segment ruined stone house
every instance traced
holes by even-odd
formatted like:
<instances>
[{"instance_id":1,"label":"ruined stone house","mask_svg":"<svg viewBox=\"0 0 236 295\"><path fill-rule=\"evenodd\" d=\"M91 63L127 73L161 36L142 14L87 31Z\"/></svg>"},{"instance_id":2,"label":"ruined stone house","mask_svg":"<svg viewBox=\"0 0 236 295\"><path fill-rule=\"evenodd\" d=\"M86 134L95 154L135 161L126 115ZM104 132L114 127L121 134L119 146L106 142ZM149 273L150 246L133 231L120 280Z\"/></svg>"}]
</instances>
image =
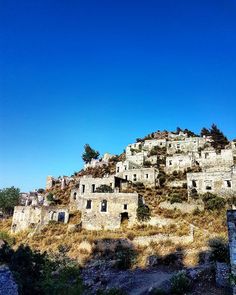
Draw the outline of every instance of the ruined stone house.
<instances>
[{"instance_id":1,"label":"ruined stone house","mask_svg":"<svg viewBox=\"0 0 236 295\"><path fill-rule=\"evenodd\" d=\"M82 206L81 210L82 214L82 228L89 230L112 230L120 228L121 225L125 223L127 227L129 227L135 224L136 220L138 204L138 193L123 193L115 192L113 193L93 193L87 194L82 197Z\"/></svg>"},{"instance_id":2,"label":"ruined stone house","mask_svg":"<svg viewBox=\"0 0 236 295\"><path fill-rule=\"evenodd\" d=\"M36 230L47 224L51 221L56 221L60 222L67 223L69 218L69 213L68 208L64 207L47 206L15 206L14 211L11 229L11 233L16 233L23 230Z\"/></svg>"},{"instance_id":3,"label":"ruined stone house","mask_svg":"<svg viewBox=\"0 0 236 295\"><path fill-rule=\"evenodd\" d=\"M187 185L189 194L191 195L192 190L197 191L198 194L203 194L209 192L225 197L230 196L236 193L236 171L235 167L231 167L233 168L223 171L213 171L205 172L191 173L187 173Z\"/></svg>"}]
</instances>

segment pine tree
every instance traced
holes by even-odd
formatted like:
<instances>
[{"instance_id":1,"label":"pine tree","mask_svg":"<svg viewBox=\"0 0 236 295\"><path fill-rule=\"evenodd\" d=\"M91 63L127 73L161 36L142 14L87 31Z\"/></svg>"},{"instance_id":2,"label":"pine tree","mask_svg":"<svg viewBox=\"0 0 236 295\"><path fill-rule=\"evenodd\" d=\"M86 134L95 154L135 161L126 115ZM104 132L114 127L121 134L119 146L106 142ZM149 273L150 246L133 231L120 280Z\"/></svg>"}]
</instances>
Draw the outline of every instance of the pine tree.
<instances>
[{"instance_id":1,"label":"pine tree","mask_svg":"<svg viewBox=\"0 0 236 295\"><path fill-rule=\"evenodd\" d=\"M91 148L89 144L85 144L84 149L85 150L82 156L83 161L86 163L87 163L91 162L92 159L97 159L99 157L100 153Z\"/></svg>"}]
</instances>

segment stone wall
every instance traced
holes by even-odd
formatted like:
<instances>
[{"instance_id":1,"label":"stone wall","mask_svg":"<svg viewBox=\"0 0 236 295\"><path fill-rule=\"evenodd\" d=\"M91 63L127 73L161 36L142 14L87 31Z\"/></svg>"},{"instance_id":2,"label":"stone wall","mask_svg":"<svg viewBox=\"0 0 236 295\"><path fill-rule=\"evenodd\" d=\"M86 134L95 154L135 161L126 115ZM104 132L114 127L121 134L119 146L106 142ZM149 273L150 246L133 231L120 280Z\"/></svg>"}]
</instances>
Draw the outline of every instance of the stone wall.
<instances>
[{"instance_id":1,"label":"stone wall","mask_svg":"<svg viewBox=\"0 0 236 295\"><path fill-rule=\"evenodd\" d=\"M195 162L194 158L193 153L190 153L186 154L175 154L166 158L166 170L165 168L166 173L173 173L173 171L183 171L187 169L187 168L191 168L194 166Z\"/></svg>"},{"instance_id":2,"label":"stone wall","mask_svg":"<svg viewBox=\"0 0 236 295\"><path fill-rule=\"evenodd\" d=\"M147 150L148 151L152 150L152 148L157 146L161 148L164 147L166 147L166 139L153 139L151 140L145 140L144 142L143 149Z\"/></svg>"},{"instance_id":3,"label":"stone wall","mask_svg":"<svg viewBox=\"0 0 236 295\"><path fill-rule=\"evenodd\" d=\"M136 211L138 207L138 193L96 193L94 194L88 194L82 197L82 227L88 230L111 230L120 228L121 223L122 219L124 220L128 218L128 226L132 226L136 220Z\"/></svg>"},{"instance_id":4,"label":"stone wall","mask_svg":"<svg viewBox=\"0 0 236 295\"><path fill-rule=\"evenodd\" d=\"M136 165L138 164L132 162L128 160L127 160L123 162L118 162L116 165L116 173L120 173L125 171L128 170L132 169L136 169L140 168L140 165Z\"/></svg>"},{"instance_id":5,"label":"stone wall","mask_svg":"<svg viewBox=\"0 0 236 295\"><path fill-rule=\"evenodd\" d=\"M158 169L154 168L142 168L138 169L134 169L125 171L117 174L117 176L118 176L126 180L130 181L134 183L137 182L141 182L145 184L146 185L154 186L156 185L158 181L157 176L158 178Z\"/></svg>"},{"instance_id":6,"label":"stone wall","mask_svg":"<svg viewBox=\"0 0 236 295\"><path fill-rule=\"evenodd\" d=\"M175 203L171 204L170 202L164 201L159 204L159 207L163 209L174 210L179 210L183 213L192 213L194 210L199 209L201 211L205 210L204 209L204 206L201 204L192 204L185 202L179 203Z\"/></svg>"},{"instance_id":7,"label":"stone wall","mask_svg":"<svg viewBox=\"0 0 236 295\"><path fill-rule=\"evenodd\" d=\"M14 213L13 215L11 231L14 233L24 230L33 229L37 229L44 225L48 224L51 221L60 221L60 220L65 223L67 223L69 219L69 213L67 208L61 207L61 208L53 206L47 206L49 207L43 206L42 207L36 206L16 206L14 209Z\"/></svg>"},{"instance_id":8,"label":"stone wall","mask_svg":"<svg viewBox=\"0 0 236 295\"><path fill-rule=\"evenodd\" d=\"M203 194L204 193L209 192L223 196L227 196L233 194L231 193L236 193L236 175L234 171L234 169L230 169L227 171L213 171L207 172L191 173L187 173L187 184L189 193L190 193L192 189L196 189L199 194Z\"/></svg>"},{"instance_id":9,"label":"stone wall","mask_svg":"<svg viewBox=\"0 0 236 295\"><path fill-rule=\"evenodd\" d=\"M233 151L230 149L224 149L219 152L221 153L217 153L214 149L212 150L205 150L201 152L201 157L199 160L200 166L205 170L206 170L213 167L213 168L217 167L217 169L223 168L229 168L234 165L233 155Z\"/></svg>"},{"instance_id":10,"label":"stone wall","mask_svg":"<svg viewBox=\"0 0 236 295\"><path fill-rule=\"evenodd\" d=\"M189 137L191 138L187 138L184 140L180 140L168 141L167 144L167 154L173 155L172 154L183 152L182 153L194 152L198 152L199 150L199 148L203 148L207 141L208 141L207 138L199 137Z\"/></svg>"}]
</instances>

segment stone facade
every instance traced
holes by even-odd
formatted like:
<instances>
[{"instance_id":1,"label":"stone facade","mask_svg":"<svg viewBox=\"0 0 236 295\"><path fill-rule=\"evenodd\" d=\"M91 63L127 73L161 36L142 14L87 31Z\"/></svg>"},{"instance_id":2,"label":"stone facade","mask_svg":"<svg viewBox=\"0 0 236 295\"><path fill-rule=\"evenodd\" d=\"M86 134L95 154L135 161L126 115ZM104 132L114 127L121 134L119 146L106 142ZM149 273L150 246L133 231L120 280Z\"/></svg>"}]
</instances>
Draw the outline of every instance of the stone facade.
<instances>
[{"instance_id":1,"label":"stone facade","mask_svg":"<svg viewBox=\"0 0 236 295\"><path fill-rule=\"evenodd\" d=\"M151 140L145 140L143 145L143 149L148 151L152 150L153 147L158 147L162 148L167 146L166 145L167 140L165 139L153 139Z\"/></svg>"},{"instance_id":2,"label":"stone facade","mask_svg":"<svg viewBox=\"0 0 236 295\"><path fill-rule=\"evenodd\" d=\"M137 164L127 160L123 161L125 162L118 162L116 165L116 173L120 173L125 171L133 169L137 169L140 168L140 165L137 165Z\"/></svg>"},{"instance_id":3,"label":"stone facade","mask_svg":"<svg viewBox=\"0 0 236 295\"><path fill-rule=\"evenodd\" d=\"M198 193L199 194L203 194L207 192L211 192L211 193L223 196L229 196L235 193L236 193L236 173L235 168L234 168L223 171L215 171L207 172L191 173L187 173L187 184L189 192L190 193L192 189L195 189Z\"/></svg>"},{"instance_id":4,"label":"stone facade","mask_svg":"<svg viewBox=\"0 0 236 295\"><path fill-rule=\"evenodd\" d=\"M25 230L33 229L35 230L47 224L51 221L60 221L66 223L68 222L69 216L69 212L67 208L60 208L52 206L47 207L45 206L15 206L14 211L11 229L12 233L16 233L20 231Z\"/></svg>"},{"instance_id":5,"label":"stone facade","mask_svg":"<svg viewBox=\"0 0 236 295\"><path fill-rule=\"evenodd\" d=\"M209 139L208 138L200 137L190 137L183 140L178 140L168 141L167 144L167 154L171 154L170 155L177 153L199 152L199 149L203 148L208 141L209 143Z\"/></svg>"},{"instance_id":6,"label":"stone facade","mask_svg":"<svg viewBox=\"0 0 236 295\"><path fill-rule=\"evenodd\" d=\"M201 151L201 156L199 160L200 166L205 170L217 167L217 169L221 169L223 170L226 168L232 167L234 164L233 156L233 152L232 149L224 149L219 152L217 152L213 149L210 150L208 149Z\"/></svg>"},{"instance_id":7,"label":"stone facade","mask_svg":"<svg viewBox=\"0 0 236 295\"><path fill-rule=\"evenodd\" d=\"M98 167L105 165L108 165L109 161L113 156L114 158L114 155L107 153L105 153L101 159L93 159L88 163L84 165L84 169L91 168L89 167L93 168Z\"/></svg>"},{"instance_id":8,"label":"stone facade","mask_svg":"<svg viewBox=\"0 0 236 295\"><path fill-rule=\"evenodd\" d=\"M117 176L128 181L130 181L134 183L139 182L141 182L145 184L146 185L152 186L156 186L158 182L158 176L159 172L158 169L154 168L141 168L137 169L133 169L121 172L122 173L117 173Z\"/></svg>"},{"instance_id":9,"label":"stone facade","mask_svg":"<svg viewBox=\"0 0 236 295\"><path fill-rule=\"evenodd\" d=\"M173 171L184 171L188 168L192 168L195 164L196 165L195 157L194 157L193 153L189 153L187 154L174 154L176 155L166 157L166 167L165 169L166 173L173 173Z\"/></svg>"},{"instance_id":10,"label":"stone facade","mask_svg":"<svg viewBox=\"0 0 236 295\"><path fill-rule=\"evenodd\" d=\"M132 226L136 221L136 213L138 206L138 193L114 193L101 193L87 194L82 197L82 228L89 230L112 230L120 228L121 224L126 221L129 224L126 226Z\"/></svg>"}]
</instances>

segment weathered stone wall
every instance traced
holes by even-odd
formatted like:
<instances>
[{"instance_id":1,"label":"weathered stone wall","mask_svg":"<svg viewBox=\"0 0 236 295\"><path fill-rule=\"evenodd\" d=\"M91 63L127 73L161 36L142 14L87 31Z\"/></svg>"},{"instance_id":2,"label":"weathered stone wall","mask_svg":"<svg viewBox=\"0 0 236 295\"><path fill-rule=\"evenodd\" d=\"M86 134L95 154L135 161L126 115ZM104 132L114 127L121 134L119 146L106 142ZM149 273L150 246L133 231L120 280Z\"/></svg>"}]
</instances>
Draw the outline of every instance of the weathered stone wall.
<instances>
[{"instance_id":1,"label":"weathered stone wall","mask_svg":"<svg viewBox=\"0 0 236 295\"><path fill-rule=\"evenodd\" d=\"M60 217L64 216L64 223L67 223L69 218L69 213L67 208L62 208L51 206L48 207L44 206L41 207L37 206L16 206L14 209L14 213L13 215L11 231L14 233L18 232L22 230L33 229L40 228L40 227L49 223L49 221L59 221Z\"/></svg>"},{"instance_id":2,"label":"weathered stone wall","mask_svg":"<svg viewBox=\"0 0 236 295\"><path fill-rule=\"evenodd\" d=\"M158 169L154 168L142 168L138 169L135 169L124 171L120 173L119 173L116 175L126 180L130 181L134 183L137 182L141 182L147 185L154 186L155 186L157 182L158 172L159 174Z\"/></svg>"},{"instance_id":3,"label":"weathered stone wall","mask_svg":"<svg viewBox=\"0 0 236 295\"><path fill-rule=\"evenodd\" d=\"M144 142L143 149L147 150L148 151L152 150L152 148L157 146L161 148L164 147L166 147L166 141L167 143L166 139L153 139L151 140L145 140Z\"/></svg>"},{"instance_id":4,"label":"weathered stone wall","mask_svg":"<svg viewBox=\"0 0 236 295\"><path fill-rule=\"evenodd\" d=\"M235 174L231 168L230 170L226 171L222 171L191 173L187 173L187 184L189 192L190 193L192 189L196 189L199 194L203 194L204 193L209 192L223 196L227 196L232 194L236 192L236 179Z\"/></svg>"},{"instance_id":5,"label":"weathered stone wall","mask_svg":"<svg viewBox=\"0 0 236 295\"><path fill-rule=\"evenodd\" d=\"M201 204L191 204L186 202L180 203L175 203L171 204L170 202L164 201L159 204L159 207L163 209L174 210L179 210L183 213L192 213L194 210L199 209L201 211L205 210L204 209L204 206Z\"/></svg>"},{"instance_id":6,"label":"weathered stone wall","mask_svg":"<svg viewBox=\"0 0 236 295\"><path fill-rule=\"evenodd\" d=\"M116 165L116 173L120 173L125 171L128 170L132 169L136 169L140 168L140 165L137 165L137 164L127 160L123 162L118 162Z\"/></svg>"},{"instance_id":7,"label":"weathered stone wall","mask_svg":"<svg viewBox=\"0 0 236 295\"><path fill-rule=\"evenodd\" d=\"M136 211L138 207L138 193L95 193L83 196L82 205L82 227L88 230L111 230L120 228L122 216L122 214L127 214L128 218L128 226L132 226L136 220ZM106 211L102 213L102 204L105 200L107 205ZM91 202L89 207L88 202Z\"/></svg>"},{"instance_id":8,"label":"weathered stone wall","mask_svg":"<svg viewBox=\"0 0 236 295\"><path fill-rule=\"evenodd\" d=\"M106 176L102 178L94 178L90 176L85 176L81 178L79 184L77 192L78 192L78 195L87 194L89 194L93 192L99 187L102 185L106 185L111 187L113 190L115 187L115 179L114 175L109 176L108 174L107 176Z\"/></svg>"},{"instance_id":9,"label":"weathered stone wall","mask_svg":"<svg viewBox=\"0 0 236 295\"><path fill-rule=\"evenodd\" d=\"M190 154L175 154L166 158L166 170L165 168L166 173L173 173L173 171L183 171L187 169L187 168L191 168L194 166L195 162L195 158L193 155L193 153L188 153Z\"/></svg>"},{"instance_id":10,"label":"weathered stone wall","mask_svg":"<svg viewBox=\"0 0 236 295\"><path fill-rule=\"evenodd\" d=\"M168 141L167 144L167 154L174 154L180 152L184 153L193 152L198 152L199 148L203 148L205 144L208 140L207 138L199 137L189 137L191 138L187 138L184 140L178 140Z\"/></svg>"},{"instance_id":11,"label":"weathered stone wall","mask_svg":"<svg viewBox=\"0 0 236 295\"><path fill-rule=\"evenodd\" d=\"M217 169L223 168L229 168L234 165L233 156L233 151L230 149L224 149L219 152L218 154L215 150L205 150L201 152L201 158L199 159L199 163L201 167L205 170L209 168L216 168L217 166Z\"/></svg>"}]
</instances>

